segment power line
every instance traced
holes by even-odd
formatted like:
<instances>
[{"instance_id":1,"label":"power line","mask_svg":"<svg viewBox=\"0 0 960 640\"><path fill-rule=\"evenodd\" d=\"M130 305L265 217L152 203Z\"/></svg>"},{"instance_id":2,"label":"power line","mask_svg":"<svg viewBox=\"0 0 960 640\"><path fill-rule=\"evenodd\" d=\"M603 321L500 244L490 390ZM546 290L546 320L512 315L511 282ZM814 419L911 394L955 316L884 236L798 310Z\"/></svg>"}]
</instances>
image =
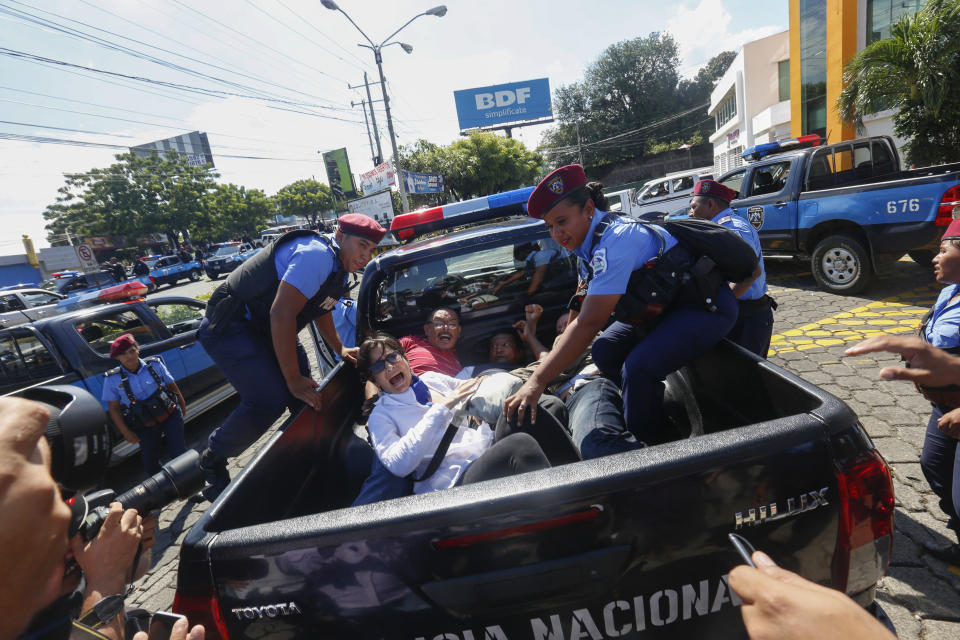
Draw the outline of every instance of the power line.
<instances>
[{"instance_id":1,"label":"power line","mask_svg":"<svg viewBox=\"0 0 960 640\"><path fill-rule=\"evenodd\" d=\"M306 20L287 5L281 0L276 0L276 2L286 9L305 24L311 27L312 29L349 55L357 60L362 66L361 70L373 71L373 69L364 60L323 32L314 25L312 21Z\"/></svg>"},{"instance_id":2,"label":"power line","mask_svg":"<svg viewBox=\"0 0 960 640\"><path fill-rule=\"evenodd\" d=\"M35 62L72 68L146 83L216 97L231 96L295 106L332 109L333 107L304 103L273 98L265 98L216 89L210 89L166 81L159 80L89 67L6 48L0 46L0 55ZM341 121L359 125L364 123L355 120L351 120L330 115L307 111L300 111L286 107L278 107L268 103L269 108L291 111L322 118Z\"/></svg>"},{"instance_id":3,"label":"power line","mask_svg":"<svg viewBox=\"0 0 960 640\"><path fill-rule=\"evenodd\" d=\"M83 133L106 136L132 138L134 136L85 130L44 125L29 123L16 122L12 121L0 120L0 124L7 124L19 126L31 127L79 133Z\"/></svg>"}]
</instances>

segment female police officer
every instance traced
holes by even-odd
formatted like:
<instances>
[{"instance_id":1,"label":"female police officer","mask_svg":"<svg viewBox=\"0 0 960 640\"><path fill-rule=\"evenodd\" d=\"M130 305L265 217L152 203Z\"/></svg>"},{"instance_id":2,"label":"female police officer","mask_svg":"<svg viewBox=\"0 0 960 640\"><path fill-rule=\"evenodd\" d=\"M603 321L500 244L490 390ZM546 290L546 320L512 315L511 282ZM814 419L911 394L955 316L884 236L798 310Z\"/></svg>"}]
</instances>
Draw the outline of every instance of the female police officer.
<instances>
[{"instance_id":1,"label":"female police officer","mask_svg":"<svg viewBox=\"0 0 960 640\"><path fill-rule=\"evenodd\" d=\"M152 475L160 470L159 446L161 433L165 436L171 459L186 451L184 432L185 401L173 378L159 357L150 357L145 360L139 357L139 347L131 334L122 334L111 343L110 356L120 362L121 366L106 372L101 399L108 403L108 411L114 423L127 441L140 444L141 459L146 473Z\"/></svg>"},{"instance_id":2,"label":"female police officer","mask_svg":"<svg viewBox=\"0 0 960 640\"><path fill-rule=\"evenodd\" d=\"M528 215L544 219L553 239L587 264L588 288L579 313L531 378L504 405L509 416L534 411L545 384L576 359L591 343L616 309L618 317L630 322L613 322L593 344L593 359L603 375L621 384L626 424L640 441L655 442L660 419L664 377L709 349L729 331L737 317L737 305L729 288L722 285L702 299L674 303L658 310L657 292L648 285L664 278L681 282L692 258L665 229L655 230L606 212L596 205L606 204L599 183L587 185L583 167L571 164L551 172L536 188L528 200Z\"/></svg>"},{"instance_id":3,"label":"female police officer","mask_svg":"<svg viewBox=\"0 0 960 640\"><path fill-rule=\"evenodd\" d=\"M311 230L298 230L287 233L232 272L212 296L198 334L199 341L241 396L241 404L209 437L207 448L200 457L210 485L204 492L206 498L213 500L230 483L225 460L247 447L276 420L287 406L296 407L299 401L320 409L320 396L316 383L310 376L306 353L297 341L297 333L314 319L320 333L333 350L346 360L356 363L356 348L344 348L330 314L339 299L348 292L348 274L363 270L386 231L374 220L358 213L340 216L335 243Z\"/></svg>"}]
</instances>

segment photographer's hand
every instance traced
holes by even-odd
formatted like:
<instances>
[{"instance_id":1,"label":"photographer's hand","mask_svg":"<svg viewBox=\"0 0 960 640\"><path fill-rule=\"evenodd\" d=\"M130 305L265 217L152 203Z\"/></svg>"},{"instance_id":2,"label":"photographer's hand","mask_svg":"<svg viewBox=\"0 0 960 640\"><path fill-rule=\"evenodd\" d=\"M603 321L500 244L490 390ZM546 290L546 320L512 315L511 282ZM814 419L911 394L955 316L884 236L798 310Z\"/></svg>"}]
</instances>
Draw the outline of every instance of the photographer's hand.
<instances>
[{"instance_id":1,"label":"photographer's hand","mask_svg":"<svg viewBox=\"0 0 960 640\"><path fill-rule=\"evenodd\" d=\"M187 632L189 626L187 619L180 619L174 625L168 640L204 640L205 636L205 628L201 625L196 625ZM148 632L140 631L134 635L133 640L149 640Z\"/></svg>"},{"instance_id":2,"label":"photographer's hand","mask_svg":"<svg viewBox=\"0 0 960 640\"><path fill-rule=\"evenodd\" d=\"M149 569L152 563L152 553L151 549L156 545L156 538L155 536L158 525L156 516L152 513L142 518L142 525L141 552L136 570L133 577L134 581L139 580Z\"/></svg>"}]
</instances>

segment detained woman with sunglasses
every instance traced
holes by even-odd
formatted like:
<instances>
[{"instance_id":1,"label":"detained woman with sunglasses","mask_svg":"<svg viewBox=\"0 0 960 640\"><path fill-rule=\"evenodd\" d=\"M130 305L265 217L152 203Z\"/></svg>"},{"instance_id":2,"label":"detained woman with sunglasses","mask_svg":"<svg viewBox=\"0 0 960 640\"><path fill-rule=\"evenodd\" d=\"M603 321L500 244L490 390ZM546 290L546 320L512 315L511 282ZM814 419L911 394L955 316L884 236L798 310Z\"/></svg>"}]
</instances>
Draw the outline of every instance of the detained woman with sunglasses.
<instances>
[{"instance_id":1,"label":"detained woman with sunglasses","mask_svg":"<svg viewBox=\"0 0 960 640\"><path fill-rule=\"evenodd\" d=\"M468 419L460 420L454 428L455 412L476 390L480 383L479 378L462 381L440 373L428 372L419 377L414 376L398 341L389 336L379 335L365 341L360 348L357 362L358 370L380 388L381 394L369 417L368 426L371 442L380 461L395 476L413 478L413 493L423 493L549 467L549 462L535 439L527 433L514 433L497 440L493 431L485 421L471 427Z\"/></svg>"}]
</instances>

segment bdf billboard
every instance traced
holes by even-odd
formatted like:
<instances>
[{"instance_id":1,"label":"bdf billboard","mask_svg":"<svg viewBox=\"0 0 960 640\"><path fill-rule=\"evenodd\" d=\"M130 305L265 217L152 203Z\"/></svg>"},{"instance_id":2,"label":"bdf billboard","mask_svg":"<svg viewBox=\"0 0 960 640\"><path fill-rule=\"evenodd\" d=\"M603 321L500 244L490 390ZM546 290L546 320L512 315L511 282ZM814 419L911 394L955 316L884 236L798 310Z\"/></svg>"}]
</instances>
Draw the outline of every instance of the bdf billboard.
<instances>
[{"instance_id":1,"label":"bdf billboard","mask_svg":"<svg viewBox=\"0 0 960 640\"><path fill-rule=\"evenodd\" d=\"M549 81L546 77L541 79L455 91L454 94L460 130L486 128L507 123L552 118L552 108Z\"/></svg>"}]
</instances>

